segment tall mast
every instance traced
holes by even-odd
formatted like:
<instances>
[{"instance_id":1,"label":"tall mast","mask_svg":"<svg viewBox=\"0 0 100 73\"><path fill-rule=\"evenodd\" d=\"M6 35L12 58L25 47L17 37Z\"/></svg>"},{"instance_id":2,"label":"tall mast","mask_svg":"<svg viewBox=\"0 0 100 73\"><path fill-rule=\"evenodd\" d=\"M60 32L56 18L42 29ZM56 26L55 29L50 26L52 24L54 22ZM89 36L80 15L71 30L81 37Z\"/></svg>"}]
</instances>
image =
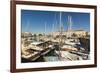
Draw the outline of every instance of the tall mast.
<instances>
[{"instance_id":1,"label":"tall mast","mask_svg":"<svg viewBox=\"0 0 100 73\"><path fill-rule=\"evenodd\" d=\"M71 15L69 19L70 27L70 31L72 28L72 20Z\"/></svg>"},{"instance_id":2,"label":"tall mast","mask_svg":"<svg viewBox=\"0 0 100 73\"><path fill-rule=\"evenodd\" d=\"M59 33L60 31L59 36L60 36L59 41L59 47L60 45L59 50L59 58L61 61L61 52L62 40L62 23L61 19L62 17L62 13L60 11L60 17L59 22L60 26L60 30Z\"/></svg>"},{"instance_id":3,"label":"tall mast","mask_svg":"<svg viewBox=\"0 0 100 73\"><path fill-rule=\"evenodd\" d=\"M46 36L46 21L45 23L45 38Z\"/></svg>"},{"instance_id":4,"label":"tall mast","mask_svg":"<svg viewBox=\"0 0 100 73\"><path fill-rule=\"evenodd\" d=\"M60 31L61 29L61 11L60 14L60 23L59 21L60 25Z\"/></svg>"},{"instance_id":5,"label":"tall mast","mask_svg":"<svg viewBox=\"0 0 100 73\"><path fill-rule=\"evenodd\" d=\"M68 29L69 33L69 37L71 37L71 32L70 32L72 29L72 17L70 16L68 16L68 25L69 25Z\"/></svg>"},{"instance_id":6,"label":"tall mast","mask_svg":"<svg viewBox=\"0 0 100 73\"><path fill-rule=\"evenodd\" d=\"M55 20L56 13L55 12L54 19L52 26L52 34L54 32L54 28Z\"/></svg>"},{"instance_id":7,"label":"tall mast","mask_svg":"<svg viewBox=\"0 0 100 73\"><path fill-rule=\"evenodd\" d=\"M28 33L28 29L30 32L29 25L29 20L27 20L26 24L26 28L25 28L27 31Z\"/></svg>"},{"instance_id":8,"label":"tall mast","mask_svg":"<svg viewBox=\"0 0 100 73\"><path fill-rule=\"evenodd\" d=\"M54 27L54 22L52 25L52 35L53 37Z\"/></svg>"},{"instance_id":9,"label":"tall mast","mask_svg":"<svg viewBox=\"0 0 100 73\"><path fill-rule=\"evenodd\" d=\"M55 25L57 24L56 21L56 12L54 16L54 21L52 25L52 38L53 36L53 32L55 32Z\"/></svg>"},{"instance_id":10,"label":"tall mast","mask_svg":"<svg viewBox=\"0 0 100 73\"><path fill-rule=\"evenodd\" d=\"M72 20L71 16L68 16L68 26L69 24L68 30L71 30L72 28Z\"/></svg>"},{"instance_id":11,"label":"tall mast","mask_svg":"<svg viewBox=\"0 0 100 73\"><path fill-rule=\"evenodd\" d=\"M62 44L62 39L63 29L62 18L62 13L60 11L60 23L59 21L60 25L60 41Z\"/></svg>"}]
</instances>

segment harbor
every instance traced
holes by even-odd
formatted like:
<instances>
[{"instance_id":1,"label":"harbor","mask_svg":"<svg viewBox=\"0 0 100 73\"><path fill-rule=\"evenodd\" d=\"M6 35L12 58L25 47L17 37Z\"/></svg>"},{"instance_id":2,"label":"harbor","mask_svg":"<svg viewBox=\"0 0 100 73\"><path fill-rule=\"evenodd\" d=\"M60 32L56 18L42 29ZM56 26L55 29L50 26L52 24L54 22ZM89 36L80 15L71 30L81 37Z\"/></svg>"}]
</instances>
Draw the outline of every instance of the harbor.
<instances>
[{"instance_id":1,"label":"harbor","mask_svg":"<svg viewBox=\"0 0 100 73\"><path fill-rule=\"evenodd\" d=\"M89 51L88 47L82 47L82 45L74 44L71 45L71 42L69 47L68 42L67 45L63 45L61 48L59 45L59 43L55 42L56 43L52 42L48 41L49 42L41 43L42 44L38 43L37 45L35 43L35 46L39 46L39 47L33 47L31 46L30 48L30 45L28 50L26 50L25 54L27 51L27 54L22 55L22 62L41 62L56 61L67 61L72 60L70 61L75 60L88 60L89 58ZM40 46L43 48L39 48ZM85 49L86 48L88 49Z\"/></svg>"},{"instance_id":2,"label":"harbor","mask_svg":"<svg viewBox=\"0 0 100 73\"><path fill-rule=\"evenodd\" d=\"M44 26L45 24L44 28L44 32L40 33L25 32L21 33L21 61L22 63L31 62L43 62L64 61L70 61L85 60L89 60L90 58L90 37L89 32L86 31L81 29L72 29L72 16L69 15L68 18L68 29L66 30L64 30L64 25L62 23L62 14L60 11L59 16L59 29L58 27L56 31L55 31L54 27L55 28L54 24L52 24L52 28L50 33L47 33L47 28L46 28L48 24L45 21Z\"/></svg>"}]
</instances>

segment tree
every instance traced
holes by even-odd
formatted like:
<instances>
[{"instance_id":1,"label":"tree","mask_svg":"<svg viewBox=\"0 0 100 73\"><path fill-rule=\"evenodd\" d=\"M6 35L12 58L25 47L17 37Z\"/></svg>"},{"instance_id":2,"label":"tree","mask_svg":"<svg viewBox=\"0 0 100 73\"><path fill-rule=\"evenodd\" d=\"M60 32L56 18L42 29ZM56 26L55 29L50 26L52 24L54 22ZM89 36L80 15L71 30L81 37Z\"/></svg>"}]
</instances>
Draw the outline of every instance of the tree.
<instances>
[{"instance_id":1,"label":"tree","mask_svg":"<svg viewBox=\"0 0 100 73\"><path fill-rule=\"evenodd\" d=\"M49 38L53 36L49 34L47 37Z\"/></svg>"},{"instance_id":2,"label":"tree","mask_svg":"<svg viewBox=\"0 0 100 73\"><path fill-rule=\"evenodd\" d=\"M62 39L66 40L64 39L66 39L66 35L62 35Z\"/></svg>"},{"instance_id":3,"label":"tree","mask_svg":"<svg viewBox=\"0 0 100 73\"><path fill-rule=\"evenodd\" d=\"M72 36L73 37L77 37L77 34L73 33Z\"/></svg>"},{"instance_id":4,"label":"tree","mask_svg":"<svg viewBox=\"0 0 100 73\"><path fill-rule=\"evenodd\" d=\"M29 40L27 39L25 39L24 42L24 46L27 46L31 43L27 41Z\"/></svg>"},{"instance_id":5,"label":"tree","mask_svg":"<svg viewBox=\"0 0 100 73\"><path fill-rule=\"evenodd\" d=\"M56 38L60 38L59 34L58 36L57 34Z\"/></svg>"},{"instance_id":6,"label":"tree","mask_svg":"<svg viewBox=\"0 0 100 73\"><path fill-rule=\"evenodd\" d=\"M88 32L86 32L86 37L90 37L90 36Z\"/></svg>"},{"instance_id":7,"label":"tree","mask_svg":"<svg viewBox=\"0 0 100 73\"><path fill-rule=\"evenodd\" d=\"M43 35L42 34L38 34L39 40L40 40Z\"/></svg>"},{"instance_id":8,"label":"tree","mask_svg":"<svg viewBox=\"0 0 100 73\"><path fill-rule=\"evenodd\" d=\"M44 36L42 34L38 34L39 37Z\"/></svg>"},{"instance_id":9,"label":"tree","mask_svg":"<svg viewBox=\"0 0 100 73\"><path fill-rule=\"evenodd\" d=\"M37 35L35 33L33 36L35 41L37 41Z\"/></svg>"}]
</instances>

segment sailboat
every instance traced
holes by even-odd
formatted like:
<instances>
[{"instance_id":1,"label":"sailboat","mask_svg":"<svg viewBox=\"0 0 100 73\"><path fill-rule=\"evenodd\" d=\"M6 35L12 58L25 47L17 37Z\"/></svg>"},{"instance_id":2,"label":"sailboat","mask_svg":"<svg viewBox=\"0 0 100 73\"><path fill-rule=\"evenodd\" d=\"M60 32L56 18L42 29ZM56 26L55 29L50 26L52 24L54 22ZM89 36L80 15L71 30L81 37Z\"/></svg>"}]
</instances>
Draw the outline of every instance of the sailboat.
<instances>
[{"instance_id":1,"label":"sailboat","mask_svg":"<svg viewBox=\"0 0 100 73\"><path fill-rule=\"evenodd\" d=\"M76 44L80 45L79 39L75 38L72 37L72 32L71 34L72 26L72 17L70 16L68 16L68 26L69 24L68 30L69 34L67 34L67 40L65 40L65 44L67 44L63 46L63 48L67 48L66 51L68 49L70 51L78 51L78 48L76 48Z\"/></svg>"},{"instance_id":2,"label":"sailboat","mask_svg":"<svg viewBox=\"0 0 100 73\"><path fill-rule=\"evenodd\" d=\"M63 44L62 38L63 39L62 37L63 33L63 25L61 20L62 16L62 12L60 12L60 23L59 21L60 25L60 30L59 37L60 35L59 42L59 50L56 50L55 53L57 53L59 58L59 60L63 61L76 60L82 60L82 57L76 54L71 53L72 51L76 51L77 53L78 49L76 46L76 44L80 44L79 41L75 42L77 41L74 41L78 39L73 39L71 37L71 32L69 35L70 39L66 39ZM70 31L72 26L72 20L71 16L68 16L68 18L69 26L68 31Z\"/></svg>"}]
</instances>

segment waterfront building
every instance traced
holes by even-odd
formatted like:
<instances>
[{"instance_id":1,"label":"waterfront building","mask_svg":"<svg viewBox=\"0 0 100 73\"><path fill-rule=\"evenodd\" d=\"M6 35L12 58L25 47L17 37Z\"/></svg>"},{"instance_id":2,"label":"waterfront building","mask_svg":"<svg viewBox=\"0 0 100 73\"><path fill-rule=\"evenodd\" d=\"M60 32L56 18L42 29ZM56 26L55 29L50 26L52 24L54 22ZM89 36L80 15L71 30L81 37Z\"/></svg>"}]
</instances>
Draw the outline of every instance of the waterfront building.
<instances>
[{"instance_id":1,"label":"waterfront building","mask_svg":"<svg viewBox=\"0 0 100 73\"><path fill-rule=\"evenodd\" d=\"M70 30L62 32L62 35L64 35L68 38L69 37L84 37L88 34L87 33L89 34L89 32L82 30ZM55 37L59 36L60 32L53 32L53 36Z\"/></svg>"}]
</instances>

